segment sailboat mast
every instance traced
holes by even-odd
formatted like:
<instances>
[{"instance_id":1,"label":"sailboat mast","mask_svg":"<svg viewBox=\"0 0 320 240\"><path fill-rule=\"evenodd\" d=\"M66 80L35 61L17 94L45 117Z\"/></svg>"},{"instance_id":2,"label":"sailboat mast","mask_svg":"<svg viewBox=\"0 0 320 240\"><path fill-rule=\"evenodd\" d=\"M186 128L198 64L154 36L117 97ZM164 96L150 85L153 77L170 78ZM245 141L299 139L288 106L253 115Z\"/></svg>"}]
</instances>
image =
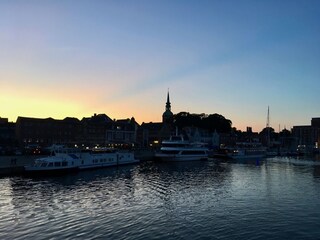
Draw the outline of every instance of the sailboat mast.
<instances>
[{"instance_id":1,"label":"sailboat mast","mask_svg":"<svg viewBox=\"0 0 320 240\"><path fill-rule=\"evenodd\" d=\"M269 148L270 144L270 120L269 111L269 107L268 105L267 120L266 126L267 132L267 145Z\"/></svg>"}]
</instances>

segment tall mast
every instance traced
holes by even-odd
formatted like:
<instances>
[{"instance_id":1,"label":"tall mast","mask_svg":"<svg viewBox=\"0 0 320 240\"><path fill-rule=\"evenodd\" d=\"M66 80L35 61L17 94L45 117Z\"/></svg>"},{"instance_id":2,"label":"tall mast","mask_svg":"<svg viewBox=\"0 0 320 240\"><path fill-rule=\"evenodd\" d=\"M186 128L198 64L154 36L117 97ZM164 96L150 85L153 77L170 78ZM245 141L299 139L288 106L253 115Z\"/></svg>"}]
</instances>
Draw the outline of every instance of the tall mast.
<instances>
[{"instance_id":1,"label":"tall mast","mask_svg":"<svg viewBox=\"0 0 320 240\"><path fill-rule=\"evenodd\" d=\"M269 148L270 144L270 120L269 111L269 107L268 105L267 120L266 126L267 132L267 145Z\"/></svg>"}]
</instances>

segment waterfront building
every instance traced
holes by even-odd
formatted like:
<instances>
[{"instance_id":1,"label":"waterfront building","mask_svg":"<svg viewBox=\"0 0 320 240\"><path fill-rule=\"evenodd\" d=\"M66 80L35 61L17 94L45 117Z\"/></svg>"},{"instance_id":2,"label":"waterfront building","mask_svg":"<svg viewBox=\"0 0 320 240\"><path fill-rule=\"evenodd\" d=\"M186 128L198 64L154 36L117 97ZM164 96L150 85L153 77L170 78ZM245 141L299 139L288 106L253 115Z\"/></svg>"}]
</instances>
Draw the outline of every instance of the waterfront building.
<instances>
[{"instance_id":1,"label":"waterfront building","mask_svg":"<svg viewBox=\"0 0 320 240\"><path fill-rule=\"evenodd\" d=\"M80 123L80 133L78 141L78 144L84 146L89 147L100 146L104 146L106 143L106 133L107 129L112 127L113 121L112 119L105 114L97 114L95 113L94 115L90 117L83 117Z\"/></svg>"},{"instance_id":2,"label":"waterfront building","mask_svg":"<svg viewBox=\"0 0 320 240\"><path fill-rule=\"evenodd\" d=\"M111 126L106 131L106 145L113 146L129 147L133 147L136 143L137 139L137 133L139 125L135 120L133 117L130 119L126 119L114 120Z\"/></svg>"},{"instance_id":3,"label":"waterfront building","mask_svg":"<svg viewBox=\"0 0 320 240\"><path fill-rule=\"evenodd\" d=\"M311 126L316 128L320 128L320 117L316 118L312 118L311 121Z\"/></svg>"},{"instance_id":4,"label":"waterfront building","mask_svg":"<svg viewBox=\"0 0 320 240\"><path fill-rule=\"evenodd\" d=\"M42 119L38 118L22 117L18 116L16 123L15 134L20 146L35 145L44 146L48 146L54 144L63 144L70 145L76 143L79 135L79 131L80 121L76 118L72 118L68 117L62 120L56 120L52 118L48 118Z\"/></svg>"},{"instance_id":5,"label":"waterfront building","mask_svg":"<svg viewBox=\"0 0 320 240\"><path fill-rule=\"evenodd\" d=\"M104 146L108 144L120 144L118 143L133 144L136 142L136 137L138 125L132 117L132 119L118 120L113 120L105 114L95 114L90 117L84 117L81 121L75 118L68 117L62 120L58 120L51 118L39 119L41 118L18 117L15 129L15 135L21 147L31 146L29 145L44 147L54 144L60 144L70 146L74 146L76 145L84 147Z\"/></svg>"},{"instance_id":6,"label":"waterfront building","mask_svg":"<svg viewBox=\"0 0 320 240\"><path fill-rule=\"evenodd\" d=\"M316 147L318 150L319 152L320 144L320 117L316 118L312 118L311 122L311 126L317 129L316 143Z\"/></svg>"},{"instance_id":7,"label":"waterfront building","mask_svg":"<svg viewBox=\"0 0 320 240\"><path fill-rule=\"evenodd\" d=\"M81 132L79 144L90 147L99 146L121 147L125 147L132 146L136 143L136 139L138 124L133 117L131 119L127 119L113 120L105 114L95 114L89 118L83 118L81 121Z\"/></svg>"},{"instance_id":8,"label":"waterfront building","mask_svg":"<svg viewBox=\"0 0 320 240\"><path fill-rule=\"evenodd\" d=\"M247 127L245 133L244 131L240 137L239 135L237 141L240 142L252 142L256 143L258 142L262 142L261 136L260 136L258 132L254 132L252 129L252 127Z\"/></svg>"},{"instance_id":9,"label":"waterfront building","mask_svg":"<svg viewBox=\"0 0 320 240\"><path fill-rule=\"evenodd\" d=\"M296 141L296 147L302 149L302 147L305 152L312 152L315 148L319 148L320 144L320 118L312 118L311 123L311 125L293 126L292 130L292 134Z\"/></svg>"},{"instance_id":10,"label":"waterfront building","mask_svg":"<svg viewBox=\"0 0 320 240\"><path fill-rule=\"evenodd\" d=\"M167 96L167 100L165 106L165 111L162 115L162 122L158 122L142 123L138 131L138 141L141 147L151 147L155 148L159 147L162 140L167 139L173 134L174 128L173 124L174 116L171 110L171 104L170 99L169 92L168 90Z\"/></svg>"},{"instance_id":11,"label":"waterfront building","mask_svg":"<svg viewBox=\"0 0 320 240\"><path fill-rule=\"evenodd\" d=\"M160 133L163 125L162 122L159 122L155 123L152 122L148 123L142 123L138 130L137 138L139 143L140 147L144 148L148 148L150 147L155 148L159 147L159 145L161 137Z\"/></svg>"},{"instance_id":12,"label":"waterfront building","mask_svg":"<svg viewBox=\"0 0 320 240\"><path fill-rule=\"evenodd\" d=\"M11 122L8 121L8 118L1 118L0 116L0 154L4 154L9 151L10 151L14 150L11 148L16 145L15 136L15 123Z\"/></svg>"}]
</instances>

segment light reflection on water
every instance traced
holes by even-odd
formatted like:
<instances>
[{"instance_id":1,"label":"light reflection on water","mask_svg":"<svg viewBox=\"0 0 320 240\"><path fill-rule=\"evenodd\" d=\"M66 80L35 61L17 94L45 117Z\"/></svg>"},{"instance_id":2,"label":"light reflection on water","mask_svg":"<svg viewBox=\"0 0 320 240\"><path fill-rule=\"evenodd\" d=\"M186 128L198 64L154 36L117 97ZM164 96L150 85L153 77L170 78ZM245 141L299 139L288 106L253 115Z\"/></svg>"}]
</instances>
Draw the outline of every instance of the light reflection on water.
<instances>
[{"instance_id":1,"label":"light reflection on water","mask_svg":"<svg viewBox=\"0 0 320 240\"><path fill-rule=\"evenodd\" d=\"M42 178L32 178L16 177L0 179L1 194L0 199L0 239L148 239L286 239L316 239L320 237L320 169L319 162L312 159L280 158L272 158L261 162L251 161L237 163L215 162L143 163L137 165L80 172L72 175Z\"/></svg>"}]
</instances>

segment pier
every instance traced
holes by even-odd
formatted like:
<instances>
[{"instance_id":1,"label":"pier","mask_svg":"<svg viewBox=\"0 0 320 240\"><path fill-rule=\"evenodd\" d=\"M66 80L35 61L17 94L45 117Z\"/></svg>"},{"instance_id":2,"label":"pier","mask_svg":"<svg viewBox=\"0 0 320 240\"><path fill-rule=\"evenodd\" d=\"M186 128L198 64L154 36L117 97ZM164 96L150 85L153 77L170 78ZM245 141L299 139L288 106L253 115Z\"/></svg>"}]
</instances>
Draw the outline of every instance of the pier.
<instances>
[{"instance_id":1,"label":"pier","mask_svg":"<svg viewBox=\"0 0 320 240\"><path fill-rule=\"evenodd\" d=\"M24 170L24 166L27 165L32 164L32 163L36 157L37 158L40 156L28 155L23 155L19 156L14 155L10 156L0 156L0 177L7 176L17 175L22 174Z\"/></svg>"}]
</instances>

